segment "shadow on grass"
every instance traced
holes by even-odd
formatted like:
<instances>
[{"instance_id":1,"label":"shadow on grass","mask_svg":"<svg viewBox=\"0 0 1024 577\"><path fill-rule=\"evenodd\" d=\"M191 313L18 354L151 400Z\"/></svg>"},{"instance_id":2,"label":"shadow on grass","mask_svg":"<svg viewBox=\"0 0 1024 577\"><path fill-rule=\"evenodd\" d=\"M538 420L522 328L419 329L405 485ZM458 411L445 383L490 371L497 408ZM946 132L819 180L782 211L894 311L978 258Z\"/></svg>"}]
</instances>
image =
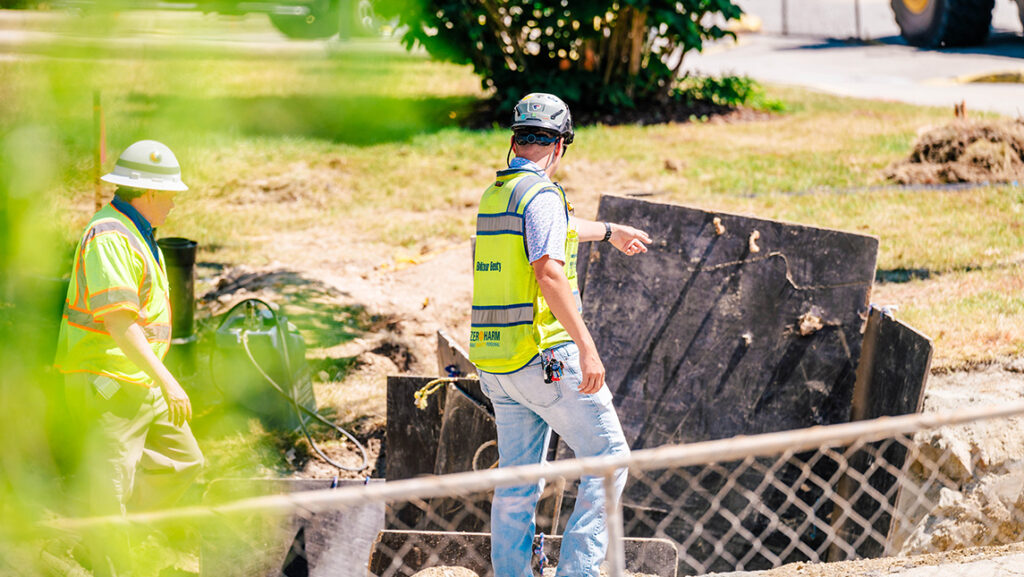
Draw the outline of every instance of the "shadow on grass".
<instances>
[{"instance_id":1,"label":"shadow on grass","mask_svg":"<svg viewBox=\"0 0 1024 577\"><path fill-rule=\"evenodd\" d=\"M350 304L347 294L327 284L290 270L248 271L211 263L199 263L198 270L217 274L215 279L203 279L214 287L198 298L201 314L207 314L198 321L200 349L196 371L188 387L197 415L192 427L207 448L211 471L222 476L233 474L253 475L264 469L289 474L312 456L304 453L304 444L295 430L282 430L279 417L270 409L263 415L250 407L260 405L253 400L271 391L260 375L243 363L231 375L232 383L214 382L223 372L214 370L214 355L226 363L238 357L237 351L224 353L214 344L223 341L214 337L230 308L245 299L256 298L279 306L278 311L300 333L307 348L328 349L346 343L372 329L378 320L358 304ZM342 380L356 367L357 359L347 356L329 355L325 358L307 358L307 370L295 371L300 382L307 373L314 379ZM279 368L271 357L261 358L264 369L276 375ZM336 416L328 412L323 416L335 422ZM246 401L238 402L240 392L244 392ZM337 423L348 428L352 423Z\"/></svg>"},{"instance_id":2,"label":"shadow on grass","mask_svg":"<svg viewBox=\"0 0 1024 577\"><path fill-rule=\"evenodd\" d=\"M881 284L888 283L900 284L918 280L927 280L943 274L954 273L966 273L1014 269L1024 265L1024 259L1017 258L1005 261L986 264L964 264L947 269L907 268L877 269L874 282Z\"/></svg>"},{"instance_id":3,"label":"shadow on grass","mask_svg":"<svg viewBox=\"0 0 1024 577\"><path fill-rule=\"evenodd\" d=\"M357 357L351 356L346 357L330 357L318 359L309 359L309 365L314 382L340 382L353 370L358 366L358 361Z\"/></svg>"},{"instance_id":4,"label":"shadow on grass","mask_svg":"<svg viewBox=\"0 0 1024 577\"><path fill-rule=\"evenodd\" d=\"M378 321L375 317L368 314L362 305L343 303L347 295L341 291L320 281L305 277L299 272L288 270L250 272L222 268L223 275L213 283L215 287L199 298L199 303L205 303L214 315L206 322L218 326L223 319L218 316L228 309L222 303L234 303L247 298L260 298L279 305L284 316L296 326L308 348L329 348L343 344L361 335ZM335 369L347 366L344 359L334 359L339 363ZM216 269L212 265L202 264L205 268Z\"/></svg>"},{"instance_id":5,"label":"shadow on grass","mask_svg":"<svg viewBox=\"0 0 1024 577\"><path fill-rule=\"evenodd\" d=\"M167 122L170 128L203 131L234 131L251 136L278 137L282 136L315 138L332 142L363 146L383 143L408 141L414 137L460 126L460 119L466 117L478 104L477 99L469 97L429 98L350 97L328 96L281 96L194 98L174 96L152 96L135 93L128 97L130 111L127 115L152 126Z\"/></svg>"},{"instance_id":6,"label":"shadow on grass","mask_svg":"<svg viewBox=\"0 0 1024 577\"><path fill-rule=\"evenodd\" d=\"M936 272L925 268L894 268L892 269L876 269L875 282L880 284L887 283L893 283L897 284L906 283L916 280L926 280L932 277Z\"/></svg>"}]
</instances>

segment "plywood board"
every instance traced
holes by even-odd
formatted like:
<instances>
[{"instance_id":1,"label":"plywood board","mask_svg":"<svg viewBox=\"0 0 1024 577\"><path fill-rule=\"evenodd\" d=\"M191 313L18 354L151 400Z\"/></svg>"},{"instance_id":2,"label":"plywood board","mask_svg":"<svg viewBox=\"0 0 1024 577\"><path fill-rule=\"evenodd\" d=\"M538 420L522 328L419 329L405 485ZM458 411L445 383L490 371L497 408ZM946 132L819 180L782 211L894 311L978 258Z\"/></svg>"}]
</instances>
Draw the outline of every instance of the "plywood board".
<instances>
[{"instance_id":1,"label":"plywood board","mask_svg":"<svg viewBox=\"0 0 1024 577\"><path fill-rule=\"evenodd\" d=\"M873 307L868 321L854 395L853 421L917 413L922 410L926 384L933 350L930 339L904 323ZM852 501L854 513L861 519L846 519L837 532L849 543L861 543L856 549L857 556L867 558L883 556L892 530L892 516L879 506L878 497L884 495L890 510L894 510L899 497L896 477L888 471L904 469L908 449L903 444L881 441L868 444L869 450L858 452L850 458L850 467L857 475L843 477L836 492L844 498ZM874 534L863 539L865 521L869 521ZM832 560L846 559L837 548L833 548ZM865 491L864 481L876 494Z\"/></svg>"},{"instance_id":2,"label":"plywood board","mask_svg":"<svg viewBox=\"0 0 1024 577\"><path fill-rule=\"evenodd\" d=\"M462 347L444 330L439 330L437 334L438 346L437 352L438 356L439 374L443 376L468 377L477 373L476 367L469 360L468 355ZM478 380L465 379L458 382L459 388L469 397L484 406L493 416L493 409L490 399L483 393Z\"/></svg>"},{"instance_id":3,"label":"plywood board","mask_svg":"<svg viewBox=\"0 0 1024 577\"><path fill-rule=\"evenodd\" d=\"M221 577L225 575L277 576L301 573L310 577L361 577L366 574L371 548L379 532L384 529L385 507L383 503L369 503L355 507L315 513L306 512L289 515L253 515L246 518L225 518L202 531L200 574L205 577ZM298 479L220 479L211 483L204 498L206 503L219 503L252 496L301 492L365 483L363 481Z\"/></svg>"},{"instance_id":4,"label":"plywood board","mask_svg":"<svg viewBox=\"0 0 1024 577\"><path fill-rule=\"evenodd\" d=\"M387 380L387 403L385 477L390 480L398 480L433 474L439 445L443 414L444 394L429 396L425 410L418 409L414 403L414 394L434 378L428 377L389 376ZM387 527L405 529L418 526L423 520L423 510L409 505L388 510Z\"/></svg>"},{"instance_id":5,"label":"plywood board","mask_svg":"<svg viewBox=\"0 0 1024 577\"><path fill-rule=\"evenodd\" d=\"M434 473L440 475L487 469L496 464L498 458L496 429L494 420L487 408L469 397L455 384L448 384L442 394L446 395L444 412ZM445 527L425 527L438 529L476 532L489 530L491 491L462 497L432 499L429 504L434 510L436 517L445 520Z\"/></svg>"}]
</instances>

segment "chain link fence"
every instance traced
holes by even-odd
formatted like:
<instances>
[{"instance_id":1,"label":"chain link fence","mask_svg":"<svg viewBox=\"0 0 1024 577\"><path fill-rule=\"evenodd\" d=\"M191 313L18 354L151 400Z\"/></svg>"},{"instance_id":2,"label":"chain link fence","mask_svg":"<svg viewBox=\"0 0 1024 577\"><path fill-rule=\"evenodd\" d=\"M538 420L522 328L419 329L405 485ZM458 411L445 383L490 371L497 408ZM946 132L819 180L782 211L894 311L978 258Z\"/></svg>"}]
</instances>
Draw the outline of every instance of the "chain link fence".
<instances>
[{"instance_id":1,"label":"chain link fence","mask_svg":"<svg viewBox=\"0 0 1024 577\"><path fill-rule=\"evenodd\" d=\"M564 460L533 466L479 471L390 482L355 483L333 489L262 496L210 505L104 519L66 519L49 523L66 531L87 531L98 526L123 525L154 527L183 522L198 528L203 540L199 574L204 575L490 575L489 504L494 487L547 482L540 502L534 560L539 574L549 574L558 561L559 534L574 506L575 484L583 475L609 478L617 468L629 467L630 480L620 504L609 509L607 575L697 575L713 572L766 569L797 561L833 561L1016 542L1024 535L1024 457L1016 453L998 460L988 451L958 447L947 433L958 425L984 423L985 430L1011 438L1024 438L1024 402L999 406L901 417L636 451L627 457Z\"/></svg>"}]
</instances>

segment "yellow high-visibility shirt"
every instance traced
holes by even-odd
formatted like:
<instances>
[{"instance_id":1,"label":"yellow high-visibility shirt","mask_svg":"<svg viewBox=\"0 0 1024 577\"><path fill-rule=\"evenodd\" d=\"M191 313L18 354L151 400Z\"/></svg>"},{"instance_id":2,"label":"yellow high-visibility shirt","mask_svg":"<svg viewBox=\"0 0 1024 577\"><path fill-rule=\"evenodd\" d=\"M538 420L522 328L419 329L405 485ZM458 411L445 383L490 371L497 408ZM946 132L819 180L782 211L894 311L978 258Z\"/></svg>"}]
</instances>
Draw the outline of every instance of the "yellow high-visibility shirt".
<instances>
[{"instance_id":1,"label":"yellow high-visibility shirt","mask_svg":"<svg viewBox=\"0 0 1024 577\"><path fill-rule=\"evenodd\" d=\"M130 218L109 204L96 213L86 228L75 253L74 269L66 298L55 362L55 366L63 373L89 373L105 376L118 381L149 387L153 386L152 379L123 353L111 337L103 322L106 316L115 311L128 311L134 314L157 358L162 360L169 349L171 336L171 315L167 276L162 257L158 261L142 234Z\"/></svg>"}]
</instances>

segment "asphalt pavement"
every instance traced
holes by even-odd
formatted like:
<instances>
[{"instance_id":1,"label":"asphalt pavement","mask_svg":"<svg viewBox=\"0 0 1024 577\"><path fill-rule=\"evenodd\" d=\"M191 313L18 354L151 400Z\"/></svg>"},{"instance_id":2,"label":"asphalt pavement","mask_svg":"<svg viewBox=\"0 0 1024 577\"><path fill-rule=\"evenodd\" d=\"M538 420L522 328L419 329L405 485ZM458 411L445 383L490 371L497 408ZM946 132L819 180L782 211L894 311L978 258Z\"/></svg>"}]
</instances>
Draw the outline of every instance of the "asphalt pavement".
<instances>
[{"instance_id":1,"label":"asphalt pavement","mask_svg":"<svg viewBox=\"0 0 1024 577\"><path fill-rule=\"evenodd\" d=\"M861 0L861 40L856 40L853 10L854 0L813 0L814 8L810 10L811 0L788 0L787 35L781 34L782 25L781 0L744 0L739 4L764 23L759 33L741 33L737 41L723 41L711 46L702 54L687 55L684 69L690 72L709 74L743 74L764 82L802 86L838 95L900 101L916 104L949 107L964 100L968 110L987 110L1015 117L1024 115L1024 83L985 83L965 82L969 78L1001 72L1024 72L1024 44L1015 4L1008 0L997 0L993 35L985 46L963 49L922 49L909 46L900 38L886 0Z\"/></svg>"}]
</instances>

